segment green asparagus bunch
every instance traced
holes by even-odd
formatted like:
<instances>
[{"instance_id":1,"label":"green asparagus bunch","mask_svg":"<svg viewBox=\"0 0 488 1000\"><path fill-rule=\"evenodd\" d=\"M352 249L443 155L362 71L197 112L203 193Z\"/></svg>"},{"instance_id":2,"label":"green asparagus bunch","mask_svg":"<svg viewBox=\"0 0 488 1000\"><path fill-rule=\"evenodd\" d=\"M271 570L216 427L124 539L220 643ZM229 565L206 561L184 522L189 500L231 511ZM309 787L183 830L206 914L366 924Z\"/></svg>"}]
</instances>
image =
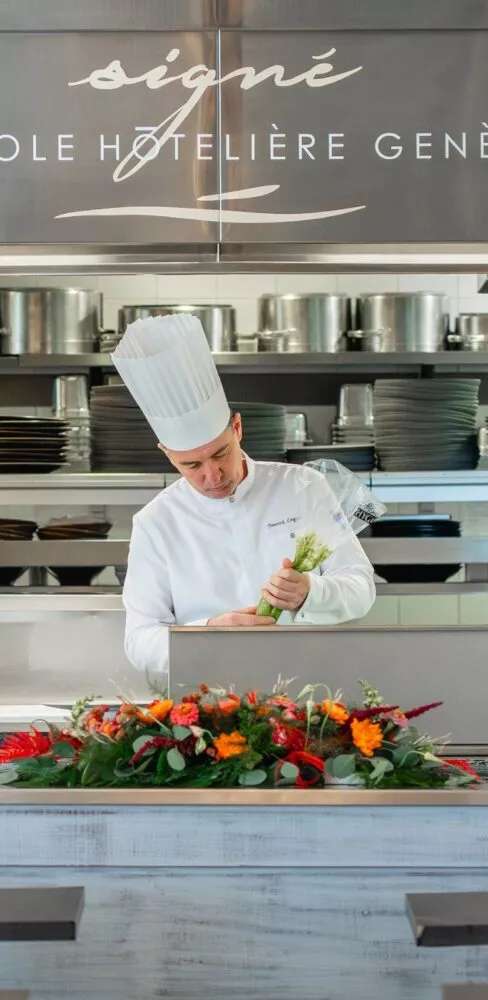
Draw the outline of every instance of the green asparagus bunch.
<instances>
[{"instance_id":1,"label":"green asparagus bunch","mask_svg":"<svg viewBox=\"0 0 488 1000\"><path fill-rule=\"evenodd\" d=\"M297 541L295 554L292 563L292 568L302 573L311 572L319 565L329 557L331 550L322 545L314 532L309 532L299 537ZM256 614L260 616L273 617L275 621L278 621L282 614L282 610L272 606L263 598L258 605Z\"/></svg>"}]
</instances>

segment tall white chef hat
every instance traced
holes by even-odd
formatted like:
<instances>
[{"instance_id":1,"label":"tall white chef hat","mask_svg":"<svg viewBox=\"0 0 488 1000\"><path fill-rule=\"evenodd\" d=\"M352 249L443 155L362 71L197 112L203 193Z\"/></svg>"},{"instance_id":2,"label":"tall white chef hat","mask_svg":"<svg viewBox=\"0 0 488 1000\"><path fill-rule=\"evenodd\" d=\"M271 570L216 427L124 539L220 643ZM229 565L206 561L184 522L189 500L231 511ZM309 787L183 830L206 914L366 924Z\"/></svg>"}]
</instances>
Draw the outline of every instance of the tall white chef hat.
<instances>
[{"instance_id":1,"label":"tall white chef hat","mask_svg":"<svg viewBox=\"0 0 488 1000\"><path fill-rule=\"evenodd\" d=\"M197 448L214 440L225 430L230 418L230 411L214 361L200 321L194 316L187 314L148 318L130 324L111 358L121 377L161 443L170 450L185 451Z\"/></svg>"}]
</instances>

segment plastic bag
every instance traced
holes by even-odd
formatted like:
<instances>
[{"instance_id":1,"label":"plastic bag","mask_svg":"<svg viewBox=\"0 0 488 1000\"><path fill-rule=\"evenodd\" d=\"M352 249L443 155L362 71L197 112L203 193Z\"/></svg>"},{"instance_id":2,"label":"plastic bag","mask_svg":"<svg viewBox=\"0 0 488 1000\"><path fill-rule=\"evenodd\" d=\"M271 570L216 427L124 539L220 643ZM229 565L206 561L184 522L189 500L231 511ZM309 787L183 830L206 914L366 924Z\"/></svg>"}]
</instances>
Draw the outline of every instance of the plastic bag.
<instances>
[{"instance_id":1,"label":"plastic bag","mask_svg":"<svg viewBox=\"0 0 488 1000\"><path fill-rule=\"evenodd\" d=\"M357 535L386 513L387 508L372 492L357 475L336 461L329 459L324 459L305 464L326 476L327 482L337 501L337 506L343 513L352 531Z\"/></svg>"},{"instance_id":2,"label":"plastic bag","mask_svg":"<svg viewBox=\"0 0 488 1000\"><path fill-rule=\"evenodd\" d=\"M343 509L332 485L327 477L322 478L305 466L291 466L287 469L278 496L279 507L284 513L287 501L294 516L274 518L271 511L267 527L280 532L277 537L275 559L278 567L285 558L289 558L293 569L303 573L312 572L345 542L353 538L357 530L353 528ZM263 600L258 605L257 614L273 617L277 622L282 612ZM362 527L367 526L357 517L353 523L361 523ZM291 529L286 535L282 534L287 526Z\"/></svg>"}]
</instances>

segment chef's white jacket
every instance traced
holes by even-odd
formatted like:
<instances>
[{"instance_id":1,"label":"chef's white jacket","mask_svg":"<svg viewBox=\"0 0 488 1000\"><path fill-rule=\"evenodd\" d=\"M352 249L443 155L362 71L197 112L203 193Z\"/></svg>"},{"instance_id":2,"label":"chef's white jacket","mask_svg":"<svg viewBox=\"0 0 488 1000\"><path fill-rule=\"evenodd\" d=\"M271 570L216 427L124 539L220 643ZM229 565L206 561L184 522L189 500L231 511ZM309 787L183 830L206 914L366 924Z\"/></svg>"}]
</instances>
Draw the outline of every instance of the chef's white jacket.
<instances>
[{"instance_id":1,"label":"chef's white jacket","mask_svg":"<svg viewBox=\"0 0 488 1000\"><path fill-rule=\"evenodd\" d=\"M168 628L171 624L204 626L211 617L257 604L271 574L278 571L285 557L293 558L297 536L308 530L318 531L321 541L334 550L327 560L311 574L310 594L296 613L283 612L279 624L331 625L363 617L376 599L372 566L352 531L333 516L332 494L323 475L310 468L276 463L256 463L246 457L248 474L232 496L218 500L200 495L182 478L163 491L134 517L123 599L126 611L125 653L135 668L155 674L168 670Z\"/></svg>"}]
</instances>

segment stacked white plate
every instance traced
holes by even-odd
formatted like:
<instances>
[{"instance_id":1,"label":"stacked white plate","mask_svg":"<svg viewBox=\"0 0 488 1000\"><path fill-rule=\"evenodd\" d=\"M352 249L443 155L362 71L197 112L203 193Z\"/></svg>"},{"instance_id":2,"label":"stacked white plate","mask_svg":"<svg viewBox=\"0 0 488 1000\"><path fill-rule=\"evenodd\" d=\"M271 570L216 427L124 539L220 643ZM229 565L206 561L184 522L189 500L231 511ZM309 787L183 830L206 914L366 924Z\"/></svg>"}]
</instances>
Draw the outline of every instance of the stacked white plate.
<instances>
[{"instance_id":1,"label":"stacked white plate","mask_svg":"<svg viewBox=\"0 0 488 1000\"><path fill-rule=\"evenodd\" d=\"M480 379L437 378L433 379L380 379L375 382L373 400L375 445L380 468L389 472L412 471L449 471L474 469L478 461L478 449L476 433Z\"/></svg>"}]
</instances>

